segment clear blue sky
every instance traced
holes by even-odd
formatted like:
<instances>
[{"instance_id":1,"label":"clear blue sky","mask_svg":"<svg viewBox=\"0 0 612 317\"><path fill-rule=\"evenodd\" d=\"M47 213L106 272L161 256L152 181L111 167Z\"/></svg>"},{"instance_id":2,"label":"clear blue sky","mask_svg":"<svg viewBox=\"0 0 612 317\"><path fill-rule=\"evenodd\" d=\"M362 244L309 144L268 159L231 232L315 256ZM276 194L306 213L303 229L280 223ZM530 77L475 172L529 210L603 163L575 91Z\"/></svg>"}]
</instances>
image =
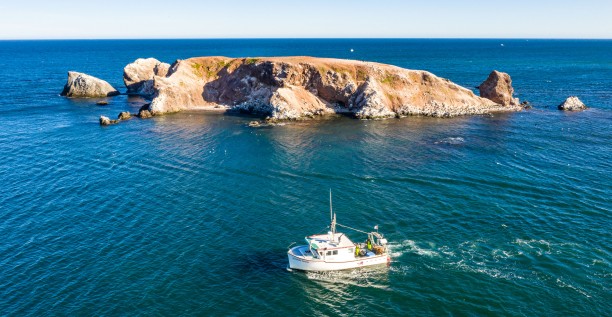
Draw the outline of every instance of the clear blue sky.
<instances>
[{"instance_id":1,"label":"clear blue sky","mask_svg":"<svg viewBox=\"0 0 612 317\"><path fill-rule=\"evenodd\" d=\"M552 0L509 1L479 0L368 1L356 0L249 1L241 0L193 1L182 0L166 1L153 0L147 1L114 0L95 1L3 0L0 4L0 39L81 39L118 38L191 38L314 37L412 37L474 38L612 38L612 0L586 0L582 1Z\"/></svg>"}]
</instances>

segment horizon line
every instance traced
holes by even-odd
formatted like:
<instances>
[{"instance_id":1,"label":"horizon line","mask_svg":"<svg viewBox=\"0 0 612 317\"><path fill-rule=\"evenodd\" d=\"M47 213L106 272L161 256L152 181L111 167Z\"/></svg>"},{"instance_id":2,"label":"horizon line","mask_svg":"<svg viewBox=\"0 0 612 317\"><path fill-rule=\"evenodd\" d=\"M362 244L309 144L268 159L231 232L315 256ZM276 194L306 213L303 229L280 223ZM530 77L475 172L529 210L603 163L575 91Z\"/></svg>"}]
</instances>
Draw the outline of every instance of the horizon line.
<instances>
[{"instance_id":1,"label":"horizon line","mask_svg":"<svg viewBox=\"0 0 612 317\"><path fill-rule=\"evenodd\" d=\"M567 37L492 37L171 37L131 38L112 38L107 38L0 38L0 41L94 41L99 40L103 41L112 40L403 40L491 40L587 40L612 40L612 38L598 37L577 38Z\"/></svg>"}]
</instances>

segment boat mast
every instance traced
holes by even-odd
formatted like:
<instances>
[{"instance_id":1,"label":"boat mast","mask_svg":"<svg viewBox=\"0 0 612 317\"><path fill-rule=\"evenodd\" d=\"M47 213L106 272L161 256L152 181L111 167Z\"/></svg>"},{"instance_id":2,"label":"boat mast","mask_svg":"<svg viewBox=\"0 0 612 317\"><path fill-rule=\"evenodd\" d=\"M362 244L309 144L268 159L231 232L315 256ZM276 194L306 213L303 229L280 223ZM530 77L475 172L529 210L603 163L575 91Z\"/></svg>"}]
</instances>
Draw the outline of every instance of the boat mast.
<instances>
[{"instance_id":1,"label":"boat mast","mask_svg":"<svg viewBox=\"0 0 612 317\"><path fill-rule=\"evenodd\" d=\"M330 222L333 222L333 218L332 213L333 215L332 206L332 193L331 188L329 194L330 192Z\"/></svg>"},{"instance_id":2,"label":"boat mast","mask_svg":"<svg viewBox=\"0 0 612 317\"><path fill-rule=\"evenodd\" d=\"M330 188L330 222L331 220L330 228L332 235L332 240L334 236L335 235L336 219L335 214L333 214L332 199L332 193Z\"/></svg>"}]
</instances>

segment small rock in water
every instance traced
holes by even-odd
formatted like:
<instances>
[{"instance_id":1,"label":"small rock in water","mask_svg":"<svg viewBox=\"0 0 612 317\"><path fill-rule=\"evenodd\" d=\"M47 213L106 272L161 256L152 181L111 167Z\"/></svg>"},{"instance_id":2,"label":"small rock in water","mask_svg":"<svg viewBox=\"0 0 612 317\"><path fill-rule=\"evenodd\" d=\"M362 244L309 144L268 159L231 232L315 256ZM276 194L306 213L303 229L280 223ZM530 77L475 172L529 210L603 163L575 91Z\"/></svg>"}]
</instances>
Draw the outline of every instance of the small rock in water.
<instances>
[{"instance_id":1,"label":"small rock in water","mask_svg":"<svg viewBox=\"0 0 612 317\"><path fill-rule=\"evenodd\" d=\"M126 111L124 112L120 112L118 116L118 120L126 120L131 118L131 116L130 112Z\"/></svg>"},{"instance_id":2,"label":"small rock in water","mask_svg":"<svg viewBox=\"0 0 612 317\"><path fill-rule=\"evenodd\" d=\"M118 123L118 120L112 120L108 117L104 116L100 116L99 120L100 124L100 125L105 126Z\"/></svg>"},{"instance_id":3,"label":"small rock in water","mask_svg":"<svg viewBox=\"0 0 612 317\"><path fill-rule=\"evenodd\" d=\"M533 107L530 102L526 101L522 101L520 105L525 109L529 109L533 108Z\"/></svg>"},{"instance_id":4,"label":"small rock in water","mask_svg":"<svg viewBox=\"0 0 612 317\"><path fill-rule=\"evenodd\" d=\"M150 105L149 103L144 105L139 109L138 117L139 117L142 119L150 118L153 116L149 109Z\"/></svg>"},{"instance_id":5,"label":"small rock in water","mask_svg":"<svg viewBox=\"0 0 612 317\"><path fill-rule=\"evenodd\" d=\"M104 100L96 102L97 105L107 105L110 103L107 101Z\"/></svg>"},{"instance_id":6,"label":"small rock in water","mask_svg":"<svg viewBox=\"0 0 612 317\"><path fill-rule=\"evenodd\" d=\"M151 118L152 116L151 112L148 110L141 110L138 115L141 119Z\"/></svg>"},{"instance_id":7,"label":"small rock in water","mask_svg":"<svg viewBox=\"0 0 612 317\"><path fill-rule=\"evenodd\" d=\"M576 96L570 96L561 104L558 107L559 110L568 111L581 111L586 109L587 108L585 104Z\"/></svg>"},{"instance_id":8,"label":"small rock in water","mask_svg":"<svg viewBox=\"0 0 612 317\"><path fill-rule=\"evenodd\" d=\"M287 123L281 122L277 122L276 120L268 119L264 120L266 121L250 121L248 124L249 127L259 128L264 127L283 126Z\"/></svg>"}]
</instances>

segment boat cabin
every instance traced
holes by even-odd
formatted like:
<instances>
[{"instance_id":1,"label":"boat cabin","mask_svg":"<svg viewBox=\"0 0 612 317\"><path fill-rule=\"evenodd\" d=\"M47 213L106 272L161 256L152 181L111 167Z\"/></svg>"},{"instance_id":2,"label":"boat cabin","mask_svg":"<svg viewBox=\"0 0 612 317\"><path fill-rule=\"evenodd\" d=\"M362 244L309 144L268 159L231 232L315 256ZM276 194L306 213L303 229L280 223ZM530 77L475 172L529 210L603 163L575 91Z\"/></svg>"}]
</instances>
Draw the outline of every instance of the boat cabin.
<instances>
[{"instance_id":1,"label":"boat cabin","mask_svg":"<svg viewBox=\"0 0 612 317\"><path fill-rule=\"evenodd\" d=\"M313 235L305 238L305 239L309 246L309 250L312 254L314 258L326 260L346 260L355 258L355 250L356 246L347 236L342 233L334 233L330 232L327 234Z\"/></svg>"}]
</instances>

